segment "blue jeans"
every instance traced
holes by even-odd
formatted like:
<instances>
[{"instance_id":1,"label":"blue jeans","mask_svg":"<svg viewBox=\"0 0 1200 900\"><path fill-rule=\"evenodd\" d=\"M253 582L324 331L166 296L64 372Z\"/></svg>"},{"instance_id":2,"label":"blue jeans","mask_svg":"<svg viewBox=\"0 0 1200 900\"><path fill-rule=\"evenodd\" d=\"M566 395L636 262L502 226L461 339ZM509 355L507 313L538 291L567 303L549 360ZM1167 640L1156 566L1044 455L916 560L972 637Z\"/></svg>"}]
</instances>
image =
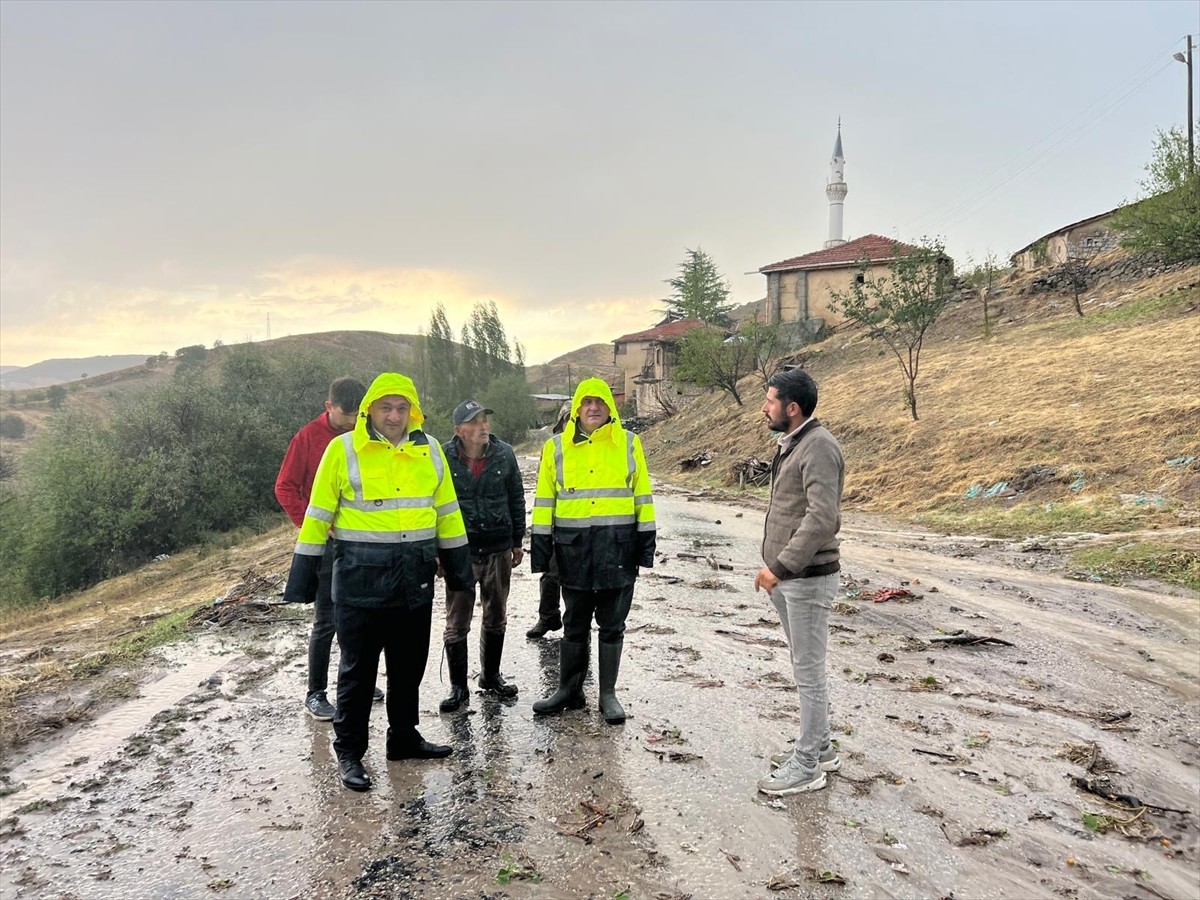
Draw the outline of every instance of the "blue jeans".
<instances>
[{"instance_id":1,"label":"blue jeans","mask_svg":"<svg viewBox=\"0 0 1200 900\"><path fill-rule=\"evenodd\" d=\"M771 600L779 614L787 641L801 708L800 729L795 742L794 753L806 772L816 772L819 767L819 753L830 744L829 704L826 668L829 615L839 582L838 573L830 575L790 579L779 583L771 593Z\"/></svg>"}]
</instances>

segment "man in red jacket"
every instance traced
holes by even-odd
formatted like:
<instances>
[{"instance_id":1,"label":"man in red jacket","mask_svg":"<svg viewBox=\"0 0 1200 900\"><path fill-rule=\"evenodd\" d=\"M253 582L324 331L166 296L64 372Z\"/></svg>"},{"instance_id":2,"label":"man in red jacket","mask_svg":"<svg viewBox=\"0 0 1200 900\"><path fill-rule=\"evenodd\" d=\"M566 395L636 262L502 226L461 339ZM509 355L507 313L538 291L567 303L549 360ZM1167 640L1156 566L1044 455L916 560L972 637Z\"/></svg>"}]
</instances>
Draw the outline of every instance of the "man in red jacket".
<instances>
[{"instance_id":1,"label":"man in red jacket","mask_svg":"<svg viewBox=\"0 0 1200 900\"><path fill-rule=\"evenodd\" d=\"M301 429L291 440L275 484L275 496L296 527L301 527L308 508L313 480L326 447L332 439L353 429L365 391L364 385L354 378L341 377L331 384L324 412ZM332 640L335 632L334 608L331 595L332 552L333 542L329 541L319 570L314 619L308 654L308 685L305 708L312 717L325 721L333 719L335 708L328 701L326 692ZM375 701L383 700L383 691L375 688Z\"/></svg>"}]
</instances>

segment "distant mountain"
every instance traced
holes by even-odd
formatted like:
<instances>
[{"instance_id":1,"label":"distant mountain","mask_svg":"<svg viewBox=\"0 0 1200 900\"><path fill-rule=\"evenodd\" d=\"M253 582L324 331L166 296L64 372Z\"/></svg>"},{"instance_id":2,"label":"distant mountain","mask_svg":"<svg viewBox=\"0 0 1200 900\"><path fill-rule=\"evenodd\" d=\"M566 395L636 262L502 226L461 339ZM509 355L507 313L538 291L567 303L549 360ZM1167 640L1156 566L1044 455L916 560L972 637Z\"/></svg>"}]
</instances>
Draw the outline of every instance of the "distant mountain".
<instances>
[{"instance_id":1,"label":"distant mountain","mask_svg":"<svg viewBox=\"0 0 1200 900\"><path fill-rule=\"evenodd\" d=\"M37 388L77 380L82 377L105 374L145 363L146 354L136 355L115 355L78 358L50 359L24 367L4 367L0 372L0 389L4 390Z\"/></svg>"}]
</instances>

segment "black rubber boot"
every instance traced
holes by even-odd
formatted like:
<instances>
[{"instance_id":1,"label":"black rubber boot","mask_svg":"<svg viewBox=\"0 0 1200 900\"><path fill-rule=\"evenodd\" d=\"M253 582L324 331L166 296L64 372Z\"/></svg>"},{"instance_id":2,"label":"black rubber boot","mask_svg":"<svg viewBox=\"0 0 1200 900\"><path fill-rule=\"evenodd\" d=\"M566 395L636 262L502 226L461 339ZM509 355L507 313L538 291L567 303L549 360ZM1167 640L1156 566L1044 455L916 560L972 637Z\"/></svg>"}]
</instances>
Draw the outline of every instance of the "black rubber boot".
<instances>
[{"instance_id":1,"label":"black rubber boot","mask_svg":"<svg viewBox=\"0 0 1200 900\"><path fill-rule=\"evenodd\" d=\"M540 598L539 605L539 618L537 623L530 629L526 633L527 638L536 639L543 637L547 632L557 630L562 627L562 622L560 608L560 586L558 580L547 573L543 573L539 583Z\"/></svg>"},{"instance_id":2,"label":"black rubber boot","mask_svg":"<svg viewBox=\"0 0 1200 900\"><path fill-rule=\"evenodd\" d=\"M504 631L482 630L480 640L480 652L482 673L479 679L480 688L484 691L491 692L502 698L514 697L519 693L516 685L507 683L500 671L500 662L502 655L505 635Z\"/></svg>"},{"instance_id":3,"label":"black rubber boot","mask_svg":"<svg viewBox=\"0 0 1200 900\"><path fill-rule=\"evenodd\" d=\"M615 694L615 687L619 673L623 642L610 643L600 642L598 650L599 662L599 705L601 713L608 724L614 725L623 723L627 717Z\"/></svg>"},{"instance_id":4,"label":"black rubber boot","mask_svg":"<svg viewBox=\"0 0 1200 900\"><path fill-rule=\"evenodd\" d=\"M566 709L579 709L584 707L582 684L588 668L588 644L562 640L559 645L560 659L560 687L549 697L535 702L532 707L535 714L545 715L559 713Z\"/></svg>"},{"instance_id":5,"label":"black rubber boot","mask_svg":"<svg viewBox=\"0 0 1200 900\"><path fill-rule=\"evenodd\" d=\"M444 713L457 711L469 698L469 692L467 684L467 644L465 640L444 645L450 675L451 691L450 696L440 702L440 711Z\"/></svg>"}]
</instances>

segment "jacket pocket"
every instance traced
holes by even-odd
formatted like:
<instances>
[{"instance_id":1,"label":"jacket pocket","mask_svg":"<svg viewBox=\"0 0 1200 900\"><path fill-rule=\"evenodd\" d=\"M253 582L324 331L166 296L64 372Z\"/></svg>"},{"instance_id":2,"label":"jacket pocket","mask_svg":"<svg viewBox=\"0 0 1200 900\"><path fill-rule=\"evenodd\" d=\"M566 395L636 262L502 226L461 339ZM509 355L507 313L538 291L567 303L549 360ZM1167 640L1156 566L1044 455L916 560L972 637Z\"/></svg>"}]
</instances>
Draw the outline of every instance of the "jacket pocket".
<instances>
[{"instance_id":1,"label":"jacket pocket","mask_svg":"<svg viewBox=\"0 0 1200 900\"><path fill-rule=\"evenodd\" d=\"M586 589L590 587L591 568L590 563L590 555L587 542L579 531L573 530L568 531L555 529L554 536L554 553L560 575L560 581L567 586Z\"/></svg>"},{"instance_id":2,"label":"jacket pocket","mask_svg":"<svg viewBox=\"0 0 1200 900\"><path fill-rule=\"evenodd\" d=\"M335 558L333 570L333 595L335 602L343 602L351 605L378 606L387 604L397 593L401 586L403 566L391 547L356 544L349 544L341 547Z\"/></svg>"}]
</instances>

